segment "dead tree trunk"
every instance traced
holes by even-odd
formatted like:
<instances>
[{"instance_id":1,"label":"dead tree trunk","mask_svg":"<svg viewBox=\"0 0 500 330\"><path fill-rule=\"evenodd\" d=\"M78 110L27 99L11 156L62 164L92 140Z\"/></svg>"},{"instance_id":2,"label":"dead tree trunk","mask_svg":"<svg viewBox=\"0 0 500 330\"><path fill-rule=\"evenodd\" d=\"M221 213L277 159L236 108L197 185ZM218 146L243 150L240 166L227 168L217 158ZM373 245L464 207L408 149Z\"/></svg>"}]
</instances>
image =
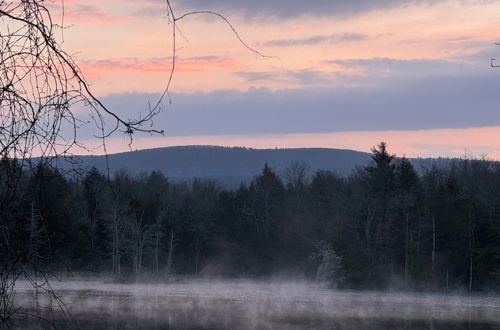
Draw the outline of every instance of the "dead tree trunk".
<instances>
[{"instance_id":1,"label":"dead tree trunk","mask_svg":"<svg viewBox=\"0 0 500 330\"><path fill-rule=\"evenodd\" d=\"M469 260L469 292L473 291L472 290L473 284L473 265L474 261L475 245L475 218L474 214L472 214L468 216L469 245L469 255L470 253Z\"/></svg>"},{"instance_id":2,"label":"dead tree trunk","mask_svg":"<svg viewBox=\"0 0 500 330\"><path fill-rule=\"evenodd\" d=\"M156 274L160 273L159 272L159 254L160 236L160 232L157 223L155 230L156 228L155 235L155 256Z\"/></svg>"},{"instance_id":3,"label":"dead tree trunk","mask_svg":"<svg viewBox=\"0 0 500 330\"><path fill-rule=\"evenodd\" d=\"M404 277L405 287L408 288L409 265L409 215L407 211L406 213L406 229L405 248L405 262Z\"/></svg>"},{"instance_id":4,"label":"dead tree trunk","mask_svg":"<svg viewBox=\"0 0 500 330\"><path fill-rule=\"evenodd\" d=\"M155 226L151 225L147 225L144 217L144 213L143 211L140 216L134 214L131 220L130 228L132 237L131 238L131 244L129 245L132 255L132 266L135 277L142 272L144 251L148 243L150 243L153 236L153 231Z\"/></svg>"},{"instance_id":5,"label":"dead tree trunk","mask_svg":"<svg viewBox=\"0 0 500 330\"><path fill-rule=\"evenodd\" d=\"M363 230L365 238L365 244L368 260L368 267L369 277L371 278L373 274L373 266L374 258L373 253L372 238L371 231L372 233L372 228L375 218L376 210L368 205L367 213L363 226Z\"/></svg>"},{"instance_id":6,"label":"dead tree trunk","mask_svg":"<svg viewBox=\"0 0 500 330\"><path fill-rule=\"evenodd\" d=\"M170 277L173 272L173 265L174 247L175 247L174 240L174 230L172 229L171 231L169 243L169 251L167 261L167 276L169 276Z\"/></svg>"},{"instance_id":7,"label":"dead tree trunk","mask_svg":"<svg viewBox=\"0 0 500 330\"><path fill-rule=\"evenodd\" d=\"M431 256L432 266L432 279L434 282L435 274L435 269L436 249L436 233L435 218L433 214L431 215L432 225L432 252Z\"/></svg>"},{"instance_id":8,"label":"dead tree trunk","mask_svg":"<svg viewBox=\"0 0 500 330\"><path fill-rule=\"evenodd\" d=\"M112 220L112 234L113 238L112 247L112 257L113 269L113 273L119 276L121 275L120 256L120 246L121 244L120 235L119 216L116 207L113 211Z\"/></svg>"}]
</instances>

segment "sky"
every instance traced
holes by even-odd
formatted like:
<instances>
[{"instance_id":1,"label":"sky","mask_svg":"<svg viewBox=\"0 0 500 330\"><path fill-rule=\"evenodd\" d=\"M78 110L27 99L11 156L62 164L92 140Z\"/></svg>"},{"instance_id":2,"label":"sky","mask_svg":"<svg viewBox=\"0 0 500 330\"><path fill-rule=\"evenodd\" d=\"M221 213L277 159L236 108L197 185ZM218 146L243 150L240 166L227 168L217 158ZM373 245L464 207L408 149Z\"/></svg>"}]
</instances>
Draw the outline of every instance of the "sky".
<instances>
[{"instance_id":1,"label":"sky","mask_svg":"<svg viewBox=\"0 0 500 330\"><path fill-rule=\"evenodd\" d=\"M500 23L500 0L376 0L210 0L171 0L176 16L192 11L210 10L224 15L233 25L246 44L267 57L262 57L246 48L223 20L213 15L190 15L178 22L176 52L176 68L169 96L163 102L163 110L153 121L154 128L165 130L164 136L135 134L131 149L138 149L177 145L209 145L242 146L261 148L326 147L368 151L380 141L386 141L391 152L409 157L483 157L500 160L500 69L492 69L489 61L500 54L498 27ZM167 84L172 58L172 33L165 0L64 0L64 24L72 27L64 31L63 46L75 58L92 89L109 108L126 118L134 118L147 111L148 105L156 101ZM128 138L119 132L108 139L107 148L110 153L130 150ZM93 137L90 125L81 129L80 138L90 146L100 144ZM54 13L61 13L61 5L56 1L50 6ZM103 153L96 146L95 153Z\"/></svg>"}]
</instances>

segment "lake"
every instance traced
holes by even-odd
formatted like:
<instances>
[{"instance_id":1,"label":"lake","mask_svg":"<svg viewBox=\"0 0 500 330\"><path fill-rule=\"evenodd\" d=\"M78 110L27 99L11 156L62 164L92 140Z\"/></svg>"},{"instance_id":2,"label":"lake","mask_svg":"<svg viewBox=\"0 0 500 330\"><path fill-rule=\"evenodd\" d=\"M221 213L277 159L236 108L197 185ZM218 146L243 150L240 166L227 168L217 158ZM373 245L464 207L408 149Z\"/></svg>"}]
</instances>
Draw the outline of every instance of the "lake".
<instances>
[{"instance_id":1,"label":"lake","mask_svg":"<svg viewBox=\"0 0 500 330\"><path fill-rule=\"evenodd\" d=\"M413 330L422 329L450 329L500 330L500 296L472 296L366 291L344 291L330 290L313 283L280 281L267 282L251 281L190 281L168 284L120 284L100 280L65 280L51 282L56 293L64 303L68 313L63 313L58 307L53 314L43 307L50 304L46 296L41 299L41 310L47 320L60 328L101 329L261 329L277 330L308 329L376 330L397 329ZM17 301L25 311L34 311L33 290L25 281L17 284ZM16 328L50 328L48 323L31 318L16 320L12 325Z\"/></svg>"}]
</instances>

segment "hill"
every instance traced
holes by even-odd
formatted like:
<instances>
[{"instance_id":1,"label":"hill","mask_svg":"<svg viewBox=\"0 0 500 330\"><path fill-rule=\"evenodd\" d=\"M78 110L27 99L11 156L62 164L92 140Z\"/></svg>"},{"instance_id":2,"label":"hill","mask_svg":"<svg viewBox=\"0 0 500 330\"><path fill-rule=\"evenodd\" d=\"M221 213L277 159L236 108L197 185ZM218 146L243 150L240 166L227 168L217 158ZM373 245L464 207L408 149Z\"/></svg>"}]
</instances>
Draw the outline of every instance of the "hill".
<instances>
[{"instance_id":1,"label":"hill","mask_svg":"<svg viewBox=\"0 0 500 330\"><path fill-rule=\"evenodd\" d=\"M355 167L364 165L369 162L371 154L350 150L319 148L280 149L256 149L236 147L201 146L178 146L134 151L108 155L111 173L124 168L132 174L138 174L155 170L162 171L165 175L174 180L183 180L195 178L211 178L227 184L234 185L247 181L259 173L266 163L281 174L294 162L303 162L308 163L310 174L319 169L330 170L342 176L348 175ZM81 165L85 170L93 166L102 171L106 171L106 156L80 156Z\"/></svg>"}]
</instances>

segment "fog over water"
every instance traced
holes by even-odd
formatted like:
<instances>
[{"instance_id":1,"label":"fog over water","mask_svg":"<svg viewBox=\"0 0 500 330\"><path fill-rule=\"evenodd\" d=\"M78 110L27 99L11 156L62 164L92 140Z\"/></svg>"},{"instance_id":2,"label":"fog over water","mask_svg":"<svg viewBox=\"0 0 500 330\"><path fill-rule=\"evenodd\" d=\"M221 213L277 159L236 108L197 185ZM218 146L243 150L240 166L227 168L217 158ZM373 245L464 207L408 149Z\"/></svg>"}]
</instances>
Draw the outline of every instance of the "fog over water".
<instances>
[{"instance_id":1,"label":"fog over water","mask_svg":"<svg viewBox=\"0 0 500 330\"><path fill-rule=\"evenodd\" d=\"M177 329L360 329L476 329L487 330L500 329L500 297L448 295L435 294L364 291L339 291L327 289L315 283L305 282L273 281L269 282L236 280L228 281L190 281L166 284L120 284L99 280L66 280L52 283L56 293L61 297L71 313L71 318L56 311L54 318L60 328L102 329L106 328ZM17 286L17 298L25 310L33 309L32 289L25 283L20 282ZM34 328L33 320L16 322L17 328Z\"/></svg>"}]
</instances>

